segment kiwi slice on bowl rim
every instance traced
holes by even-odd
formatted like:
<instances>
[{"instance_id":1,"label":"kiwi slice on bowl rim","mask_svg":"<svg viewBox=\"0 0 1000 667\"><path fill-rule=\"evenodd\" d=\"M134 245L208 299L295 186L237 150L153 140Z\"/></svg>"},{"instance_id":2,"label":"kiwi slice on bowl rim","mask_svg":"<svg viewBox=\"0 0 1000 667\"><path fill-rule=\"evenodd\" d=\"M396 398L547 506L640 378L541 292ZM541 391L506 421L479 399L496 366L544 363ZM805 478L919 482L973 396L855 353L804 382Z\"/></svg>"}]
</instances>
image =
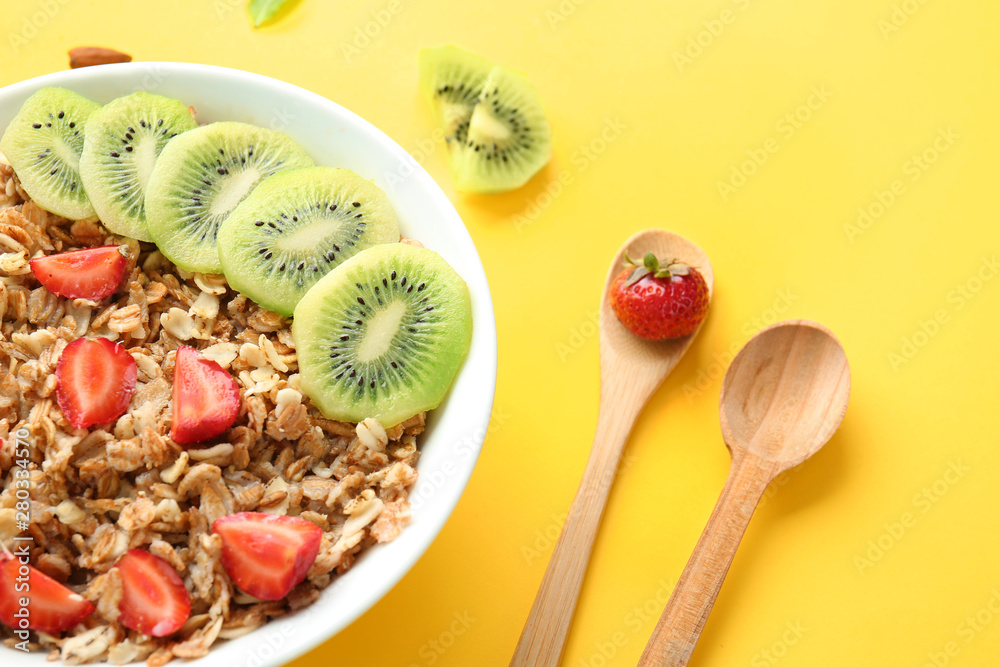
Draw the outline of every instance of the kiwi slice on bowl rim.
<instances>
[{"instance_id":1,"label":"kiwi slice on bowl rim","mask_svg":"<svg viewBox=\"0 0 1000 667\"><path fill-rule=\"evenodd\" d=\"M448 263L434 251L401 243L376 245L355 255L324 276L302 298L295 309L292 330L299 366L300 386L327 418L356 423L372 416L388 428L416 414L437 407L447 393L470 347L472 326L471 303L467 285Z\"/></svg>"},{"instance_id":2,"label":"kiwi slice on bowl rim","mask_svg":"<svg viewBox=\"0 0 1000 667\"><path fill-rule=\"evenodd\" d=\"M400 236L396 215L385 193L369 181L350 170L330 167L308 167L283 171L264 180L226 219L219 230L218 247L223 271L231 287L245 294L264 307L290 317L298 302L309 288L340 263L372 245L399 241Z\"/></svg>"},{"instance_id":3,"label":"kiwi slice on bowl rim","mask_svg":"<svg viewBox=\"0 0 1000 667\"><path fill-rule=\"evenodd\" d=\"M443 46L425 50L420 57L420 74L423 89L444 129L456 188L461 191L481 193L503 192L522 186L550 160L552 155L552 132L539 97L524 74L510 68L494 64L476 55L454 46Z\"/></svg>"},{"instance_id":4,"label":"kiwi slice on bowl rim","mask_svg":"<svg viewBox=\"0 0 1000 667\"><path fill-rule=\"evenodd\" d=\"M218 230L223 222L263 179L284 169L313 166L313 162L302 147L283 133L244 123L226 121L208 124L178 135L165 146L156 162L147 186L145 205L149 231L163 255L180 267L193 272L222 273L222 268L217 247Z\"/></svg>"},{"instance_id":5,"label":"kiwi slice on bowl rim","mask_svg":"<svg viewBox=\"0 0 1000 667\"><path fill-rule=\"evenodd\" d=\"M144 241L153 241L146 222L145 201L146 188L156 160L167 143L179 134L197 127L197 123L183 103L174 99L139 91L112 101L91 115L86 126L86 136L80 163L81 177L92 204L102 223L114 233Z\"/></svg>"},{"instance_id":6,"label":"kiwi slice on bowl rim","mask_svg":"<svg viewBox=\"0 0 1000 667\"><path fill-rule=\"evenodd\" d=\"M80 175L80 158L84 145L86 121L101 105L70 90L56 87L46 87L37 91L27 99L0 139L0 148L14 170L27 194L41 207L57 215L71 219L84 219L95 215Z\"/></svg>"}]
</instances>

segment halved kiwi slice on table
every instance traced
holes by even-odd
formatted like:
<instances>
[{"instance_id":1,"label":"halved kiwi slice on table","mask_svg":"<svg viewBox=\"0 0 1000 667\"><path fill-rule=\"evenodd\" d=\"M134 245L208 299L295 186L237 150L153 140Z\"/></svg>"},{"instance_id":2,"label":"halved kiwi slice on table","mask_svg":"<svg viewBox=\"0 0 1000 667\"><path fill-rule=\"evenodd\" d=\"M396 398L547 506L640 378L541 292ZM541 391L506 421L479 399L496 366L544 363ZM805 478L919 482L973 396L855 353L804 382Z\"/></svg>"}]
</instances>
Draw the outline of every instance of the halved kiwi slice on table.
<instances>
[{"instance_id":1,"label":"halved kiwi slice on table","mask_svg":"<svg viewBox=\"0 0 1000 667\"><path fill-rule=\"evenodd\" d=\"M80 166L82 180L95 210L104 225L112 232L145 241L153 241L147 225L144 201L147 186L157 158L169 141L179 134L197 127L197 123L183 103L174 99L140 91L114 100L91 115L86 126L86 134Z\"/></svg>"},{"instance_id":2,"label":"halved kiwi slice on table","mask_svg":"<svg viewBox=\"0 0 1000 667\"><path fill-rule=\"evenodd\" d=\"M550 160L552 153L551 130L537 94L522 74L504 67L495 67L483 85L479 101L472 111L466 143L452 147L452 168L456 176L456 185L461 189L473 192L494 192L510 190L522 186Z\"/></svg>"},{"instance_id":3,"label":"halved kiwi slice on table","mask_svg":"<svg viewBox=\"0 0 1000 667\"><path fill-rule=\"evenodd\" d=\"M298 358L301 387L326 417L354 423L373 416L388 428L418 413L435 408L446 395L468 351L471 339L471 302L466 284L441 256L430 250L399 243L380 245L364 250L331 271L311 288L296 306L292 328Z\"/></svg>"},{"instance_id":4,"label":"halved kiwi slice on table","mask_svg":"<svg viewBox=\"0 0 1000 667\"><path fill-rule=\"evenodd\" d=\"M499 192L514 189L524 184L548 162L552 154L551 129L537 93L523 74L513 69L494 64L455 46L443 46L423 51L420 56L420 69L423 88L443 126L457 189L470 192Z\"/></svg>"},{"instance_id":5,"label":"halved kiwi slice on table","mask_svg":"<svg viewBox=\"0 0 1000 667\"><path fill-rule=\"evenodd\" d=\"M222 223L237 206L263 179L284 169L313 166L313 162L300 145L283 133L239 122L216 122L180 134L167 144L157 160L147 186L145 205L149 231L162 253L175 264L189 271L221 274L222 269L216 245L218 231Z\"/></svg>"},{"instance_id":6,"label":"halved kiwi slice on table","mask_svg":"<svg viewBox=\"0 0 1000 667\"><path fill-rule=\"evenodd\" d=\"M309 288L340 263L373 245L400 241L396 215L385 193L369 181L350 170L326 167L309 167L280 172L264 180L224 221L219 231L218 248L223 271L230 285L272 311L291 316L296 305Z\"/></svg>"},{"instance_id":7,"label":"halved kiwi slice on table","mask_svg":"<svg viewBox=\"0 0 1000 667\"><path fill-rule=\"evenodd\" d=\"M431 103L436 119L444 130L444 138L449 147L453 144L465 144L471 117L487 77L495 65L491 61L452 45L424 49L419 56L419 64L421 88Z\"/></svg>"},{"instance_id":8,"label":"halved kiwi slice on table","mask_svg":"<svg viewBox=\"0 0 1000 667\"><path fill-rule=\"evenodd\" d=\"M37 204L46 210L69 219L82 219L96 215L80 176L80 157L84 146L85 126L89 117L100 108L99 104L65 88L47 87L39 90L27 99L16 116L7 128L0 143L0 148L17 174L24 189Z\"/></svg>"}]
</instances>

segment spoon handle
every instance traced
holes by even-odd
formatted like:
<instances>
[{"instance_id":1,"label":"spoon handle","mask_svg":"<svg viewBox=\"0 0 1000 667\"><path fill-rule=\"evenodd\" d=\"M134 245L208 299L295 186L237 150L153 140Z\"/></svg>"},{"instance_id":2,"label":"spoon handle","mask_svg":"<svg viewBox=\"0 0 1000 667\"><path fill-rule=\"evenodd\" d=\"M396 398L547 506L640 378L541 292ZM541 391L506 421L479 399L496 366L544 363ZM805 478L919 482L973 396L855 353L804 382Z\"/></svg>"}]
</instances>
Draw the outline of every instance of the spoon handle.
<instances>
[{"instance_id":1,"label":"spoon handle","mask_svg":"<svg viewBox=\"0 0 1000 667\"><path fill-rule=\"evenodd\" d=\"M775 465L749 455L734 457L726 483L713 512L668 602L639 662L639 667L667 666L680 667L687 665L753 513L764 491L777 472Z\"/></svg>"},{"instance_id":2,"label":"spoon handle","mask_svg":"<svg viewBox=\"0 0 1000 667\"><path fill-rule=\"evenodd\" d=\"M582 480L569 512L511 661L511 667L557 667L561 660L570 623L577 603L585 572L625 442L644 401L628 395L610 410L606 393L602 400L594 442Z\"/></svg>"}]
</instances>

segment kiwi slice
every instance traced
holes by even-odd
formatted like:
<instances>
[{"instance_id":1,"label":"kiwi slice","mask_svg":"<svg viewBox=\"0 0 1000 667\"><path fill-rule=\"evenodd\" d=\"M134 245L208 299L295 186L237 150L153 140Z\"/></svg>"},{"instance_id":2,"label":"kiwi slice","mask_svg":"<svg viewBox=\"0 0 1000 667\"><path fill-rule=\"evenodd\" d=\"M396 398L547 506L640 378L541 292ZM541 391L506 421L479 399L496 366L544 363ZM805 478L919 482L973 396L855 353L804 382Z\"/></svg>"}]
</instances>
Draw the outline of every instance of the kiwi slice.
<instances>
[{"instance_id":1,"label":"kiwi slice","mask_svg":"<svg viewBox=\"0 0 1000 667\"><path fill-rule=\"evenodd\" d=\"M522 73L500 65L492 65L480 57L452 45L422 51L420 61L422 85L444 129L457 189L468 192L502 192L522 186L550 160L552 153L551 128L537 93ZM469 93L471 89L475 94L474 100Z\"/></svg>"},{"instance_id":2,"label":"kiwi slice","mask_svg":"<svg viewBox=\"0 0 1000 667\"><path fill-rule=\"evenodd\" d=\"M148 230L144 202L146 188L156 160L167 143L178 134L196 128L197 123L183 103L174 99L140 91L114 100L94 113L87 122L80 171L83 183L95 210L104 225L114 233L145 241L153 240Z\"/></svg>"},{"instance_id":3,"label":"kiwi slice","mask_svg":"<svg viewBox=\"0 0 1000 667\"><path fill-rule=\"evenodd\" d=\"M309 288L333 268L362 250L377 244L396 242L400 237L396 216L385 192L347 168L309 167L280 172L264 180L223 222L218 234L218 248L223 270L230 286L272 311L291 316L296 305Z\"/></svg>"},{"instance_id":4,"label":"kiwi slice","mask_svg":"<svg viewBox=\"0 0 1000 667\"><path fill-rule=\"evenodd\" d=\"M422 411L437 407L450 387L468 351L471 339L471 304L466 284L439 254L427 249L395 243L378 245L361 252L332 270L309 290L296 306L292 328L296 348L302 389L328 418L355 423L371 416L388 428Z\"/></svg>"},{"instance_id":5,"label":"kiwi slice","mask_svg":"<svg viewBox=\"0 0 1000 667\"><path fill-rule=\"evenodd\" d=\"M95 213L80 176L80 158L84 145L84 131L87 120L101 105L64 88L48 87L39 90L28 98L4 133L0 148L18 176L24 189L39 206L57 215L71 219L91 218Z\"/></svg>"},{"instance_id":6,"label":"kiwi slice","mask_svg":"<svg viewBox=\"0 0 1000 667\"><path fill-rule=\"evenodd\" d=\"M194 272L221 273L222 269L216 244L219 227L240 202L265 178L283 169L313 166L313 162L300 145L283 133L239 122L215 122L180 134L165 146L155 164L147 185L145 204L149 232L163 254L181 268Z\"/></svg>"}]
</instances>

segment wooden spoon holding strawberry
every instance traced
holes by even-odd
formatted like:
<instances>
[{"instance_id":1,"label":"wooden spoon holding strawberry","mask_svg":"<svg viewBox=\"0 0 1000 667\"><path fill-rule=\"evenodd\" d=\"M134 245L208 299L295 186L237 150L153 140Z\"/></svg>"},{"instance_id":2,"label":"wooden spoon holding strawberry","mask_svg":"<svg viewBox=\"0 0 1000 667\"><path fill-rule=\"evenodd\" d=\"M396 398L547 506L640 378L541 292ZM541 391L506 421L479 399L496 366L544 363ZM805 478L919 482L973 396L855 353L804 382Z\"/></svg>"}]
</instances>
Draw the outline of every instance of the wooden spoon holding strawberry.
<instances>
[{"instance_id":1,"label":"wooden spoon holding strawberry","mask_svg":"<svg viewBox=\"0 0 1000 667\"><path fill-rule=\"evenodd\" d=\"M607 273L600 314L600 337L601 397L595 438L584 474L513 657L511 667L557 667L562 661L565 642L588 562L624 445L632 426L649 397L680 361L691 343L708 307L713 276L710 260L694 243L664 230L649 229L632 236L615 257ZM678 258L682 261L643 263L642 270L626 257L642 254L654 261L658 257ZM693 269L682 266L699 267L700 282ZM623 273L620 268L624 260L629 267ZM638 279L625 285L634 273ZM668 337L658 342L644 339ZM675 302L683 308L673 308Z\"/></svg>"}]
</instances>

